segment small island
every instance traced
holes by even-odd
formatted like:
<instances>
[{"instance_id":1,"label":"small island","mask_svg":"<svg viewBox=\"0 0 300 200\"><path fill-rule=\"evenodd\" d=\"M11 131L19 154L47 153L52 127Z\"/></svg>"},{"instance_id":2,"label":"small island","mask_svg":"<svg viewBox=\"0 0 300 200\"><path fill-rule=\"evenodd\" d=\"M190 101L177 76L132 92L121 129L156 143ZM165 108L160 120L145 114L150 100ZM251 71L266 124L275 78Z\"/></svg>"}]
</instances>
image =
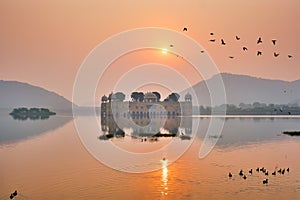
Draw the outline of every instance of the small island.
<instances>
[{"instance_id":1,"label":"small island","mask_svg":"<svg viewBox=\"0 0 300 200\"><path fill-rule=\"evenodd\" d=\"M34 120L43 119L47 119L52 115L56 115L56 113L49 110L50 109L44 108L29 108L22 107L24 108L14 108L12 112L8 114L11 115L14 119L19 120L28 120L26 119Z\"/></svg>"},{"instance_id":2,"label":"small island","mask_svg":"<svg viewBox=\"0 0 300 200\"><path fill-rule=\"evenodd\" d=\"M300 136L300 131L283 131L282 133L287 135L294 136Z\"/></svg>"}]
</instances>

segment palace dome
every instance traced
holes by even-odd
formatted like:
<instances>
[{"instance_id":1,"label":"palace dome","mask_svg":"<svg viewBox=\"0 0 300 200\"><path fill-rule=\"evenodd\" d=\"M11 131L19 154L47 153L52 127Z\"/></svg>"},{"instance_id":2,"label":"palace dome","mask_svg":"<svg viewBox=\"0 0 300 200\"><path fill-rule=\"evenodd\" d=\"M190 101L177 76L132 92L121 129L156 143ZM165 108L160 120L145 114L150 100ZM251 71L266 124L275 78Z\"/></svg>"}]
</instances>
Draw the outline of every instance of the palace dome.
<instances>
[{"instance_id":1,"label":"palace dome","mask_svg":"<svg viewBox=\"0 0 300 200\"><path fill-rule=\"evenodd\" d=\"M145 102L150 102L157 101L157 96L151 92L147 92L144 97Z\"/></svg>"},{"instance_id":2,"label":"palace dome","mask_svg":"<svg viewBox=\"0 0 300 200\"><path fill-rule=\"evenodd\" d=\"M188 92L185 96L185 101L191 101L192 99L192 95L189 93Z\"/></svg>"},{"instance_id":3,"label":"palace dome","mask_svg":"<svg viewBox=\"0 0 300 200\"><path fill-rule=\"evenodd\" d=\"M107 96L105 94L103 97L102 95L101 101L103 101L104 102L108 100Z\"/></svg>"}]
</instances>

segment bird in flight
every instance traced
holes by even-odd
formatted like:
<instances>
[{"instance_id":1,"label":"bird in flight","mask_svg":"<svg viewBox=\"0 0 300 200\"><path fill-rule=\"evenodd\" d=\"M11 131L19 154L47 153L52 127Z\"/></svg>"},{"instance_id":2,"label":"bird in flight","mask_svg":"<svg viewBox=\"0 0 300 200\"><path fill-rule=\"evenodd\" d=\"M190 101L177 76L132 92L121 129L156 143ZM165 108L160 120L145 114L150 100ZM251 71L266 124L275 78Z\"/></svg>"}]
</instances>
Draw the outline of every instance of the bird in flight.
<instances>
[{"instance_id":1,"label":"bird in flight","mask_svg":"<svg viewBox=\"0 0 300 200\"><path fill-rule=\"evenodd\" d=\"M222 45L226 45L226 44L223 39L221 39L221 43Z\"/></svg>"},{"instance_id":2,"label":"bird in flight","mask_svg":"<svg viewBox=\"0 0 300 200\"><path fill-rule=\"evenodd\" d=\"M292 58L292 55L288 55L288 58Z\"/></svg>"},{"instance_id":3,"label":"bird in flight","mask_svg":"<svg viewBox=\"0 0 300 200\"><path fill-rule=\"evenodd\" d=\"M243 47L243 50L246 51L249 49L247 47Z\"/></svg>"},{"instance_id":4,"label":"bird in flight","mask_svg":"<svg viewBox=\"0 0 300 200\"><path fill-rule=\"evenodd\" d=\"M279 53L274 52L274 57L278 57L279 55Z\"/></svg>"},{"instance_id":5,"label":"bird in flight","mask_svg":"<svg viewBox=\"0 0 300 200\"><path fill-rule=\"evenodd\" d=\"M257 51L257 56L261 56L262 54L262 52L261 51Z\"/></svg>"},{"instance_id":6,"label":"bird in flight","mask_svg":"<svg viewBox=\"0 0 300 200\"><path fill-rule=\"evenodd\" d=\"M275 45L277 40L273 39L272 41L273 45Z\"/></svg>"},{"instance_id":7,"label":"bird in flight","mask_svg":"<svg viewBox=\"0 0 300 200\"><path fill-rule=\"evenodd\" d=\"M208 41L212 42L215 42L215 39L211 39Z\"/></svg>"},{"instance_id":8,"label":"bird in flight","mask_svg":"<svg viewBox=\"0 0 300 200\"><path fill-rule=\"evenodd\" d=\"M236 36L236 40L240 40L240 37Z\"/></svg>"},{"instance_id":9,"label":"bird in flight","mask_svg":"<svg viewBox=\"0 0 300 200\"><path fill-rule=\"evenodd\" d=\"M262 40L260 36L257 41L257 44L262 43Z\"/></svg>"},{"instance_id":10,"label":"bird in flight","mask_svg":"<svg viewBox=\"0 0 300 200\"><path fill-rule=\"evenodd\" d=\"M184 26L183 31L187 31L187 28L185 27Z\"/></svg>"}]
</instances>

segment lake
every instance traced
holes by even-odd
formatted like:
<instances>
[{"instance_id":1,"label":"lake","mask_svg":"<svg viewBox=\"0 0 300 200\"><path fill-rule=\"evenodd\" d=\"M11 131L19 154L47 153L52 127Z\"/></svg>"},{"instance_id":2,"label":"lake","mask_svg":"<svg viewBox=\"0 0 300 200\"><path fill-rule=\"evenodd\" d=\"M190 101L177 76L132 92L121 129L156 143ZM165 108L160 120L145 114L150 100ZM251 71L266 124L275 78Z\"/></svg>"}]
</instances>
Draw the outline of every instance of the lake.
<instances>
[{"instance_id":1,"label":"lake","mask_svg":"<svg viewBox=\"0 0 300 200\"><path fill-rule=\"evenodd\" d=\"M191 136L191 140L184 140L179 137L159 137L154 140L145 137L129 127L121 137L114 137L108 140L102 140L98 138L113 129L111 124L106 122L101 123L99 135L90 137L98 147L110 143L126 151L141 154L146 154L162 148L172 142L179 147L180 145L191 143L189 147L177 160L172 159L172 152L166 150L156 158L144 161L145 165L153 163L161 168L152 172L142 173L125 173L126 169L137 167L134 161L129 160L127 168L122 171L113 169L100 162L90 153L92 148L85 147L86 142L82 135L79 137L72 118L67 116L59 115L51 117L47 120L23 121L16 121L3 113L0 117L0 159L1 163L0 178L0 199L8 199L10 193L17 189L19 193L16 199L128 199L284 199L300 199L300 161L298 153L300 152L300 137L281 134L282 130L300 130L300 118L295 116L269 117L242 116L216 117L225 123L220 137L212 133L208 133L207 140L214 140L218 137L216 145L208 155L200 160L199 151L205 137L211 117L202 117L196 116L185 119L184 123L178 125L176 119L170 122L168 126L158 131L172 132L172 131ZM290 168L290 173L271 175L272 171ZM269 171L268 177L262 172L256 172L256 167L265 168ZM242 168L248 178L243 179L238 173ZM163 157L171 161L169 165L162 164ZM194 130L192 124L199 124L199 128ZM82 120L90 120L90 116L84 116ZM262 184L267 177L269 184ZM232 178L227 177L229 172L233 174ZM106 151L102 154L110 155L110 152ZM252 176L248 171L253 168Z\"/></svg>"}]
</instances>

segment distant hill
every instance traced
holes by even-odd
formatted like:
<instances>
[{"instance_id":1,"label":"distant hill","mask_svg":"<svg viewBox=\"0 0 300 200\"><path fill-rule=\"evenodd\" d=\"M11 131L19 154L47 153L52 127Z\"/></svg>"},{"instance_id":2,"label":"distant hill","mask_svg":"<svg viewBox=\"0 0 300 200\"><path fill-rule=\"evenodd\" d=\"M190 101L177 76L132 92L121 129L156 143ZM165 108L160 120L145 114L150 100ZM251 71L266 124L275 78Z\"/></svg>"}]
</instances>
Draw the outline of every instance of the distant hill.
<instances>
[{"instance_id":1,"label":"distant hill","mask_svg":"<svg viewBox=\"0 0 300 200\"><path fill-rule=\"evenodd\" d=\"M298 80L291 82L279 80L273 80L253 77L245 75L239 75L224 73L219 75L222 76L226 92L227 100L227 104L233 104L238 105L241 103L252 103L257 102L269 104L272 103L277 104L281 104L298 103L300 106L300 80ZM205 81L201 81L192 87L195 91L201 105L210 105L210 98L207 87ZM216 76L214 76L207 81L208 84L213 85L213 87L219 87L216 83ZM188 90L190 92L190 88L180 93L184 96Z\"/></svg>"},{"instance_id":2,"label":"distant hill","mask_svg":"<svg viewBox=\"0 0 300 200\"><path fill-rule=\"evenodd\" d=\"M72 109L72 103L68 100L61 96L53 92L51 92L40 87L35 86L25 83L14 81L6 81L0 80L0 108L8 108L10 109L18 107L41 107L48 108L54 110L68 110Z\"/></svg>"}]
</instances>

